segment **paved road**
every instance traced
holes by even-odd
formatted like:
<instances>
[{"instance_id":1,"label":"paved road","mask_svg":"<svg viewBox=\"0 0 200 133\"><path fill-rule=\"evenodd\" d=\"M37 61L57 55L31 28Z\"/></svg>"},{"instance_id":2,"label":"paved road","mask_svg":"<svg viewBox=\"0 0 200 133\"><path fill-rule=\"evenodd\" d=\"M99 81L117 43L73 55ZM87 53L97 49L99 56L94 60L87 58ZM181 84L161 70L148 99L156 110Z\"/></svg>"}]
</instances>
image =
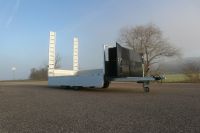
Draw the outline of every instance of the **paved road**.
<instances>
[{"instance_id":1,"label":"paved road","mask_svg":"<svg viewBox=\"0 0 200 133\"><path fill-rule=\"evenodd\" d=\"M83 133L141 133L200 133L200 84L153 84L151 87L151 92L148 94L143 92L142 87L136 84L114 83L106 90L95 90L87 89L76 91L67 89L49 88L46 86L46 82L16 83L4 83L0 82L0 133L28 133L34 132L51 133L60 132Z\"/></svg>"}]
</instances>

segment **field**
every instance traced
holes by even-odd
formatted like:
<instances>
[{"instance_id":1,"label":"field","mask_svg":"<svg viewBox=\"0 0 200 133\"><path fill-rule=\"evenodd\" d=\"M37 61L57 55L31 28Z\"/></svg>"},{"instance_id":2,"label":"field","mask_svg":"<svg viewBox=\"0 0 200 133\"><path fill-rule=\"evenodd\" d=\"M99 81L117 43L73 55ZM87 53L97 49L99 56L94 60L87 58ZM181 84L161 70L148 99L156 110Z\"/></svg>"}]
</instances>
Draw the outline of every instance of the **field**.
<instances>
[{"instance_id":1,"label":"field","mask_svg":"<svg viewBox=\"0 0 200 133\"><path fill-rule=\"evenodd\" d=\"M164 82L173 83L182 82L186 82L188 79L188 77L183 74L167 74L166 76L166 80L165 78Z\"/></svg>"},{"instance_id":2,"label":"field","mask_svg":"<svg viewBox=\"0 0 200 133\"><path fill-rule=\"evenodd\" d=\"M140 84L132 83L112 83L110 87L104 90L100 89L83 89L76 91L64 88L48 88L46 82L0 82L0 133L29 133L33 132L50 133L60 132L67 133L65 132L78 133L82 132L91 133L114 133L112 132L121 133L131 133L135 132L150 133L200 133L200 117L199 113L200 109L200 84L184 83L175 83L171 84L167 83L163 84L155 83L151 84L150 89L151 87L150 93L144 93Z\"/></svg>"},{"instance_id":3,"label":"field","mask_svg":"<svg viewBox=\"0 0 200 133\"><path fill-rule=\"evenodd\" d=\"M198 78L197 80L195 79L194 81L189 78L184 74L168 74L167 73L166 78L163 82L170 83L179 83L194 82L199 82Z\"/></svg>"}]
</instances>

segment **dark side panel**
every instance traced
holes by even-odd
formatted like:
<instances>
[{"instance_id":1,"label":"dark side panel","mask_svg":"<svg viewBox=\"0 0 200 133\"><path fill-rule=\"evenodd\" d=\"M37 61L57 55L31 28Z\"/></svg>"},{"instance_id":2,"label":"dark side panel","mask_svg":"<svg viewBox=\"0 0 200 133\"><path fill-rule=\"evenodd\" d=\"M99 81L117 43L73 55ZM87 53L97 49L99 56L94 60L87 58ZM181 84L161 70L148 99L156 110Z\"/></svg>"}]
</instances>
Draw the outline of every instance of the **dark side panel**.
<instances>
[{"instance_id":1,"label":"dark side panel","mask_svg":"<svg viewBox=\"0 0 200 133\"><path fill-rule=\"evenodd\" d=\"M115 45L117 46L113 48L109 48L108 52L109 60L106 64L107 73L109 77L138 77L142 76L142 64L141 57L139 54L132 50L123 47L118 44Z\"/></svg>"},{"instance_id":2,"label":"dark side panel","mask_svg":"<svg viewBox=\"0 0 200 133\"><path fill-rule=\"evenodd\" d=\"M108 72L109 77L117 77L118 73L117 75L118 71L117 73L118 69L117 64L118 64L117 59L117 52L116 47L112 48L109 48L108 52L109 60L106 64L107 64L107 70L108 68L107 74Z\"/></svg>"}]
</instances>

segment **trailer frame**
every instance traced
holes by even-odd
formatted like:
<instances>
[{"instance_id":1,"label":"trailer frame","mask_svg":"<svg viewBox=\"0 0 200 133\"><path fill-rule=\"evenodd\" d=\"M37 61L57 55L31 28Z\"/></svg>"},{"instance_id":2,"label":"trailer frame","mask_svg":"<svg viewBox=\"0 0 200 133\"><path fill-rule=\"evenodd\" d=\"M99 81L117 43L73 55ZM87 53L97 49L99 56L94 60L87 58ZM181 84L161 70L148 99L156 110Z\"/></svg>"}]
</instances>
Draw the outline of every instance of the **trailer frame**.
<instances>
[{"instance_id":1,"label":"trailer frame","mask_svg":"<svg viewBox=\"0 0 200 133\"><path fill-rule=\"evenodd\" d=\"M150 90L149 85L151 81L160 80L161 80L165 77L158 76L154 77L155 76L144 76L144 61L142 64L143 77L110 77L106 75L106 68L105 64L106 58L105 48L108 46L106 45L103 46L103 56L104 54L103 62L104 67L101 69L81 70L79 70L78 57L78 42L79 44L78 38L74 38L73 66L73 70L65 70L55 69L55 51L56 37L56 33L54 32L50 32L49 53L49 57L48 78L48 86L55 87L62 87L64 86L71 87L77 90L77 89L86 87L89 88L108 88L111 81L120 82L133 82L142 83L142 86L145 92L149 92Z\"/></svg>"}]
</instances>

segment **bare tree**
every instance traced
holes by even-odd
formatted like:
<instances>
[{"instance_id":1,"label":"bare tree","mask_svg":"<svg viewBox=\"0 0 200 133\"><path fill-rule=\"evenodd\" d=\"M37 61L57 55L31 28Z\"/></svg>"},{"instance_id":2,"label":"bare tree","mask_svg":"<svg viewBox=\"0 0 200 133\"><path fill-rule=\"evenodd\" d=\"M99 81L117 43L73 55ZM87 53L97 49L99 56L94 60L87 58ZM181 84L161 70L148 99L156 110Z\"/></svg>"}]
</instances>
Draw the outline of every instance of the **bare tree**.
<instances>
[{"instance_id":1,"label":"bare tree","mask_svg":"<svg viewBox=\"0 0 200 133\"><path fill-rule=\"evenodd\" d=\"M194 61L193 62L189 62L185 64L184 63L183 72L188 78L191 82L199 82L200 80L200 68L199 63L198 63Z\"/></svg>"},{"instance_id":2,"label":"bare tree","mask_svg":"<svg viewBox=\"0 0 200 133\"><path fill-rule=\"evenodd\" d=\"M62 58L61 58L60 54L56 54L55 61L55 68L60 68L61 66L61 62Z\"/></svg>"},{"instance_id":3,"label":"bare tree","mask_svg":"<svg viewBox=\"0 0 200 133\"><path fill-rule=\"evenodd\" d=\"M145 71L145 75L148 75L150 68L153 64L158 63L158 59L162 57L171 57L177 55L179 55L179 50L170 44L167 40L163 38L162 31L156 25L152 24L146 24L148 25L144 25L133 27L125 28L121 30L120 38L119 39L120 43L127 45L131 47L136 51L143 55L144 59Z\"/></svg>"}]
</instances>

